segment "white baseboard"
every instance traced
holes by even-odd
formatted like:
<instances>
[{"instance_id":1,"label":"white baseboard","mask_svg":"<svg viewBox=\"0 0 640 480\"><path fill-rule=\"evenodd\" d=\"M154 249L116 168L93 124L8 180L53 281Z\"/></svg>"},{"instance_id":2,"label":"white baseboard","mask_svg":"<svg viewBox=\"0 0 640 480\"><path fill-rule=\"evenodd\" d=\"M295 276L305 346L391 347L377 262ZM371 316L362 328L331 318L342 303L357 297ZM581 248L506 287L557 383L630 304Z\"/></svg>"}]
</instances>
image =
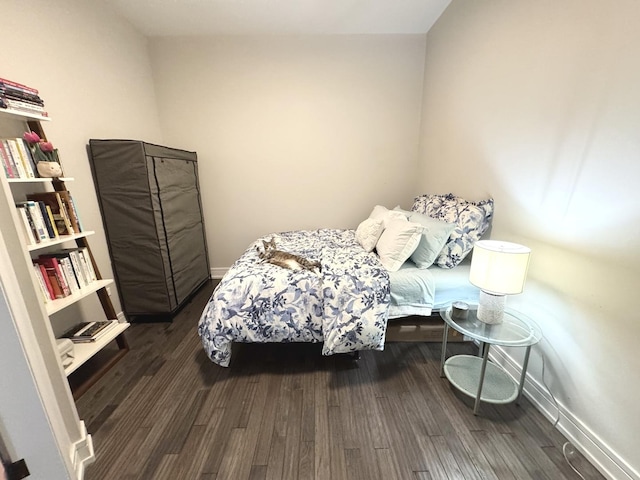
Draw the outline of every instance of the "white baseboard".
<instances>
[{"instance_id":1,"label":"white baseboard","mask_svg":"<svg viewBox=\"0 0 640 480\"><path fill-rule=\"evenodd\" d=\"M527 373L524 388L524 394L539 411L552 423L557 422L556 427L605 477L611 480L640 480L640 474L636 471L570 411L563 405L553 398L547 388ZM490 356L493 361L503 366L508 373L518 382L522 371L521 366L500 347L491 347Z\"/></svg>"},{"instance_id":2,"label":"white baseboard","mask_svg":"<svg viewBox=\"0 0 640 480\"><path fill-rule=\"evenodd\" d=\"M87 431L84 421L80 421L80 426L83 437L75 443L72 448L72 460L76 476L80 480L84 478L84 472L86 467L95 461L95 454L91 436Z\"/></svg>"},{"instance_id":3,"label":"white baseboard","mask_svg":"<svg viewBox=\"0 0 640 480\"><path fill-rule=\"evenodd\" d=\"M116 317L118 321L122 323L127 321L126 318L125 314L121 311L117 313Z\"/></svg>"},{"instance_id":4,"label":"white baseboard","mask_svg":"<svg viewBox=\"0 0 640 480\"><path fill-rule=\"evenodd\" d=\"M210 270L212 274L210 274L212 279L221 279L225 275L228 270L228 268L220 267L215 267L217 268L212 267Z\"/></svg>"}]
</instances>

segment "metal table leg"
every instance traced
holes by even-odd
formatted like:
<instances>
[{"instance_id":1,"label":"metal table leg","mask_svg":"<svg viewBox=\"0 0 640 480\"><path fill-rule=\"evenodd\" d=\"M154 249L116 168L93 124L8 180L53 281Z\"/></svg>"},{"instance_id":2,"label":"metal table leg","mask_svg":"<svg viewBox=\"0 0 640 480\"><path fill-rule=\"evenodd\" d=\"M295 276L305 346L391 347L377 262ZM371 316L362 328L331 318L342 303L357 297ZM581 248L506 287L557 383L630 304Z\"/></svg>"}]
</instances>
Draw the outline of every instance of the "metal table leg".
<instances>
[{"instance_id":1,"label":"metal table leg","mask_svg":"<svg viewBox=\"0 0 640 480\"><path fill-rule=\"evenodd\" d=\"M480 402L483 385L488 358L490 346L487 342L483 346L483 358L480 375L478 389L473 412L476 416L478 413Z\"/></svg>"},{"instance_id":2,"label":"metal table leg","mask_svg":"<svg viewBox=\"0 0 640 480\"><path fill-rule=\"evenodd\" d=\"M442 349L441 357L440 378L444 377L444 367L448 337L448 333L449 327L447 323L445 321L444 326L443 336Z\"/></svg>"},{"instance_id":3,"label":"metal table leg","mask_svg":"<svg viewBox=\"0 0 640 480\"><path fill-rule=\"evenodd\" d=\"M516 398L516 404L520 403L521 396L523 389L526 376L526 372L530 355L531 345L529 345L526 349L525 357L523 362L522 371L519 384L518 390L518 394Z\"/></svg>"}]
</instances>

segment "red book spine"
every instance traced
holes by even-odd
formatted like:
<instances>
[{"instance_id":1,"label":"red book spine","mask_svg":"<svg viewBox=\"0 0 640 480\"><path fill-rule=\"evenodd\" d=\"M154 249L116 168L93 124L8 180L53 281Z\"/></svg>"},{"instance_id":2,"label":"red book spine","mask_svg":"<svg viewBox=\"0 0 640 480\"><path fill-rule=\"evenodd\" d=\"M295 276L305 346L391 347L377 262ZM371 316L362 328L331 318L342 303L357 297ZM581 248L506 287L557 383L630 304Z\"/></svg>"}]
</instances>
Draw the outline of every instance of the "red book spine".
<instances>
[{"instance_id":1,"label":"red book spine","mask_svg":"<svg viewBox=\"0 0 640 480\"><path fill-rule=\"evenodd\" d=\"M53 271L62 291L64 297L68 296L71 292L69 287L66 281L65 276L59 264L57 259L54 257L40 256L37 261L41 264L44 265L50 276L50 272Z\"/></svg>"},{"instance_id":2,"label":"red book spine","mask_svg":"<svg viewBox=\"0 0 640 480\"><path fill-rule=\"evenodd\" d=\"M49 295L52 300L58 298L51 283L45 267L41 264L37 264L42 274L43 279L46 287L49 293Z\"/></svg>"},{"instance_id":3,"label":"red book spine","mask_svg":"<svg viewBox=\"0 0 640 480\"><path fill-rule=\"evenodd\" d=\"M18 89L24 90L30 93L36 94L37 95L39 93L37 89L9 80L2 78L0 78L0 82Z\"/></svg>"}]
</instances>

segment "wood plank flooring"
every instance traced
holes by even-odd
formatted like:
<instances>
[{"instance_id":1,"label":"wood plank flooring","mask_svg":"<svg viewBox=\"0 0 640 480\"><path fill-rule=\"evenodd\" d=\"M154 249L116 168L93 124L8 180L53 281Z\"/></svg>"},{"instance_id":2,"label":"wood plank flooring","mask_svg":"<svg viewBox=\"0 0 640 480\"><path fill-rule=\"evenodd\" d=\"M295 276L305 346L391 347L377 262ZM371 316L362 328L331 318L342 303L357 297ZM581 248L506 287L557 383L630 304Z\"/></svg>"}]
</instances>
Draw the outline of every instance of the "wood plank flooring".
<instances>
[{"instance_id":1,"label":"wood plank flooring","mask_svg":"<svg viewBox=\"0 0 640 480\"><path fill-rule=\"evenodd\" d=\"M131 351L77 402L79 412L93 438L97 461L86 469L87 480L135 479L148 480L296 479L339 480L407 479L416 480L455 479L579 479L561 455L565 439L524 399L521 405L482 405L479 417L472 414L472 401L457 394L439 374L441 343L388 343L384 352L363 351L359 362L342 355L323 358L319 344L234 345L231 367L224 369L207 360L196 331L197 320L213 288L213 282L198 293L171 323L135 324L127 331ZM572 461L586 479L604 479L580 454ZM450 353L475 353L475 348L466 342L449 344Z\"/></svg>"}]
</instances>

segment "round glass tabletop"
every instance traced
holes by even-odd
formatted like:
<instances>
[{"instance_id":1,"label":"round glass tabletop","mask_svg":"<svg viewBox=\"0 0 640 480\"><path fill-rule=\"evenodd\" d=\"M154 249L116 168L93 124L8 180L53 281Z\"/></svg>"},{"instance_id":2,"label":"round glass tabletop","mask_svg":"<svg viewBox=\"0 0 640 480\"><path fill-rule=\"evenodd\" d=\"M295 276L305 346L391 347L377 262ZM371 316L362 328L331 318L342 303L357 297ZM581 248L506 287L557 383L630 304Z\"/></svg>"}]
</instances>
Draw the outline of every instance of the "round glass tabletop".
<instances>
[{"instance_id":1,"label":"round glass tabletop","mask_svg":"<svg viewBox=\"0 0 640 480\"><path fill-rule=\"evenodd\" d=\"M470 305L465 318L453 318L451 305L440 311L440 315L449 326L469 337L489 344L505 346L528 346L538 343L542 336L542 332L535 322L523 313L507 308L502 323L496 324L487 324L477 319L477 305Z\"/></svg>"}]
</instances>

